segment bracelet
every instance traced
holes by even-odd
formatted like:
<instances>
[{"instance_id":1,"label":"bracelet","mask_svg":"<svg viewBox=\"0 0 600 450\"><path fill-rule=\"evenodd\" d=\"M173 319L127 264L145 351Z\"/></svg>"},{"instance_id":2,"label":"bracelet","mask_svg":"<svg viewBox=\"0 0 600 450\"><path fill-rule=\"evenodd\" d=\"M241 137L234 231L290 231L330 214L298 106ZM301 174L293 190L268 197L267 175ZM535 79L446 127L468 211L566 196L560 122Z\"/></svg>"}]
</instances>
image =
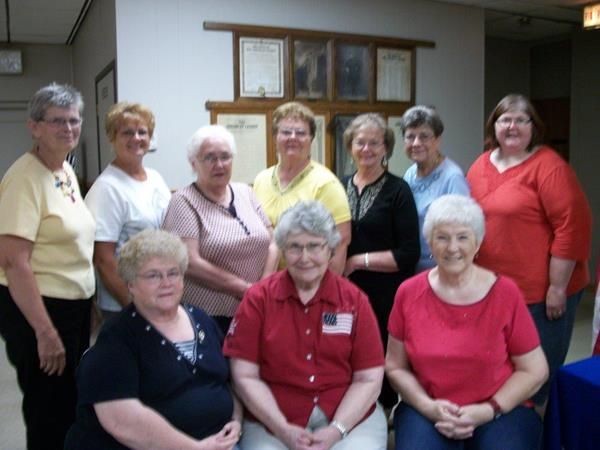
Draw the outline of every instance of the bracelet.
<instances>
[{"instance_id":1,"label":"bracelet","mask_svg":"<svg viewBox=\"0 0 600 450\"><path fill-rule=\"evenodd\" d=\"M494 397L490 397L486 402L487 403L493 408L493 412L494 414L493 418L494 420L499 418L503 413L502 409Z\"/></svg>"},{"instance_id":2,"label":"bracelet","mask_svg":"<svg viewBox=\"0 0 600 450\"><path fill-rule=\"evenodd\" d=\"M334 420L331 423L330 421L330 425L337 429L341 435L342 440L343 439L348 435L348 431L346 427L338 421Z\"/></svg>"},{"instance_id":3,"label":"bracelet","mask_svg":"<svg viewBox=\"0 0 600 450\"><path fill-rule=\"evenodd\" d=\"M364 255L364 268L367 269L369 268L369 254L367 251Z\"/></svg>"}]
</instances>

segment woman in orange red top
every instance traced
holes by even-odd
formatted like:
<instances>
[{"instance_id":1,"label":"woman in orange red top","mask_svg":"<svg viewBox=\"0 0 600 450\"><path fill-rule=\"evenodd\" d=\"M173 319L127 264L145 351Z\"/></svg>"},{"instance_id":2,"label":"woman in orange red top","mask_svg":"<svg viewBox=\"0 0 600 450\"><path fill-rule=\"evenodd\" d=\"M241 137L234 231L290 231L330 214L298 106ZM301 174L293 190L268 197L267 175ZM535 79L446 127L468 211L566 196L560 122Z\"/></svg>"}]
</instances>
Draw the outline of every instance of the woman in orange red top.
<instances>
[{"instance_id":1,"label":"woman in orange red top","mask_svg":"<svg viewBox=\"0 0 600 450\"><path fill-rule=\"evenodd\" d=\"M542 144L544 126L530 101L521 95L511 94L501 100L491 114L486 125L487 151L474 162L467 175L472 195L481 205L486 217L487 237L481 246L478 263L484 267L513 278L523 292L530 311L537 326L550 369L550 380L533 399L539 406L544 404L552 376L564 361L569 346L576 309L584 288L589 281L587 265L591 242L591 215L588 203L574 172L552 149Z\"/></svg>"}]
</instances>

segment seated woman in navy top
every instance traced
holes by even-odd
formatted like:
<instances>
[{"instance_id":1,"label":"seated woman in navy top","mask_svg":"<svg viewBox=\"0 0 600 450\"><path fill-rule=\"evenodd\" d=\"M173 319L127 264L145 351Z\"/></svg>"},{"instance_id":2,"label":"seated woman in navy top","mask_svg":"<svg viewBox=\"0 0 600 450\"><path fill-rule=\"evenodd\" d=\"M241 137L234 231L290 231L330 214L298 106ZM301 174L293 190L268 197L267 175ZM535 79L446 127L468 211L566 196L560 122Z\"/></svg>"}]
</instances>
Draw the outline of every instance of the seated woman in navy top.
<instances>
[{"instance_id":1,"label":"seated woman in navy top","mask_svg":"<svg viewBox=\"0 0 600 450\"><path fill-rule=\"evenodd\" d=\"M96 343L82 358L77 376L79 398L76 421L66 438L65 449L113 449L138 448L227 450L235 448L240 434L240 409L229 388L229 369L221 350L222 335L213 320L199 309L180 304L183 290L183 277L188 263L186 246L177 237L161 230L144 230L122 247L118 263L118 272L128 286L133 302L103 328Z\"/></svg>"}]
</instances>

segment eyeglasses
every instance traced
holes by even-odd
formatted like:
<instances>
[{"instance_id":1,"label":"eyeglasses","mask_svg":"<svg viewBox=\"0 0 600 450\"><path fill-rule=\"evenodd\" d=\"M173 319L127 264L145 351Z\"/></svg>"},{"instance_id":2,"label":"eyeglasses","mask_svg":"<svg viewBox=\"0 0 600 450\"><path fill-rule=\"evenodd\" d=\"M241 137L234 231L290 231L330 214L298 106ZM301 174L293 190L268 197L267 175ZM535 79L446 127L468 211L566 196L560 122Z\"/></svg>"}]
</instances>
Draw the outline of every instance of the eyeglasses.
<instances>
[{"instance_id":1,"label":"eyeglasses","mask_svg":"<svg viewBox=\"0 0 600 450\"><path fill-rule=\"evenodd\" d=\"M64 128L68 124L72 128L76 128L80 127L83 121L81 118L71 118L67 119L59 117L54 118L40 120L54 128Z\"/></svg>"},{"instance_id":2,"label":"eyeglasses","mask_svg":"<svg viewBox=\"0 0 600 450\"><path fill-rule=\"evenodd\" d=\"M294 243L287 245L285 248L286 253L292 256L299 256L303 255L305 249L309 256L314 256L320 253L324 249L327 244L327 242L320 243L316 243L312 242L314 243L309 243L305 245L302 245Z\"/></svg>"},{"instance_id":3,"label":"eyeglasses","mask_svg":"<svg viewBox=\"0 0 600 450\"><path fill-rule=\"evenodd\" d=\"M433 134L425 133L421 133L419 134L406 134L404 137L404 141L407 143L414 143L418 138L421 143L426 143L435 137L434 136Z\"/></svg>"},{"instance_id":4,"label":"eyeglasses","mask_svg":"<svg viewBox=\"0 0 600 450\"><path fill-rule=\"evenodd\" d=\"M151 271L138 275L138 278L140 278L146 282L153 285L157 285L161 283L166 279L170 282L178 281L182 274L179 269L174 269L163 273L159 271Z\"/></svg>"},{"instance_id":5,"label":"eyeglasses","mask_svg":"<svg viewBox=\"0 0 600 450\"><path fill-rule=\"evenodd\" d=\"M219 161L223 164L230 163L228 162L232 161L233 155L229 153L222 153L224 154L217 155L213 154L209 154L205 156L201 159L202 162L213 165L217 163L217 161Z\"/></svg>"},{"instance_id":6,"label":"eyeglasses","mask_svg":"<svg viewBox=\"0 0 600 450\"><path fill-rule=\"evenodd\" d=\"M510 127L512 123L513 124L518 127L522 127L532 122L530 121L533 121L529 118L520 117L516 118L503 117L496 120L496 124L501 127L506 128Z\"/></svg>"},{"instance_id":7,"label":"eyeglasses","mask_svg":"<svg viewBox=\"0 0 600 450\"><path fill-rule=\"evenodd\" d=\"M141 138L145 138L149 136L149 131L146 129L140 128L142 129L136 129L128 128L126 129L121 131L118 133L127 138L132 138L137 135Z\"/></svg>"},{"instance_id":8,"label":"eyeglasses","mask_svg":"<svg viewBox=\"0 0 600 450\"><path fill-rule=\"evenodd\" d=\"M352 141L352 145L357 148L362 149L368 146L369 148L374 149L381 147L385 143L382 141L371 140L367 141L359 139L357 139Z\"/></svg>"},{"instance_id":9,"label":"eyeglasses","mask_svg":"<svg viewBox=\"0 0 600 450\"><path fill-rule=\"evenodd\" d=\"M305 139L309 136L309 132L307 130L301 129L293 129L281 128L283 129L279 129L278 133L282 136L286 138L290 138L295 135L296 138L301 140Z\"/></svg>"}]
</instances>

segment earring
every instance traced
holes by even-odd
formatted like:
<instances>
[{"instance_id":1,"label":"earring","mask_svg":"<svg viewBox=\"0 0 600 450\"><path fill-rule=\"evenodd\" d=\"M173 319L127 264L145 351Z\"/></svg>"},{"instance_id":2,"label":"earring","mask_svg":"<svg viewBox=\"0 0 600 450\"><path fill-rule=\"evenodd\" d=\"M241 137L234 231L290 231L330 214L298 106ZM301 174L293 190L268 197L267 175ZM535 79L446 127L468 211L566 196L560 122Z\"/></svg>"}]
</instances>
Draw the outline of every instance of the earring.
<instances>
[{"instance_id":1,"label":"earring","mask_svg":"<svg viewBox=\"0 0 600 450\"><path fill-rule=\"evenodd\" d=\"M433 256L430 252L429 257L430 260L433 259Z\"/></svg>"},{"instance_id":2,"label":"earring","mask_svg":"<svg viewBox=\"0 0 600 450\"><path fill-rule=\"evenodd\" d=\"M383 167L387 167L388 165L388 160L387 155L384 155L382 159L381 163Z\"/></svg>"}]
</instances>

